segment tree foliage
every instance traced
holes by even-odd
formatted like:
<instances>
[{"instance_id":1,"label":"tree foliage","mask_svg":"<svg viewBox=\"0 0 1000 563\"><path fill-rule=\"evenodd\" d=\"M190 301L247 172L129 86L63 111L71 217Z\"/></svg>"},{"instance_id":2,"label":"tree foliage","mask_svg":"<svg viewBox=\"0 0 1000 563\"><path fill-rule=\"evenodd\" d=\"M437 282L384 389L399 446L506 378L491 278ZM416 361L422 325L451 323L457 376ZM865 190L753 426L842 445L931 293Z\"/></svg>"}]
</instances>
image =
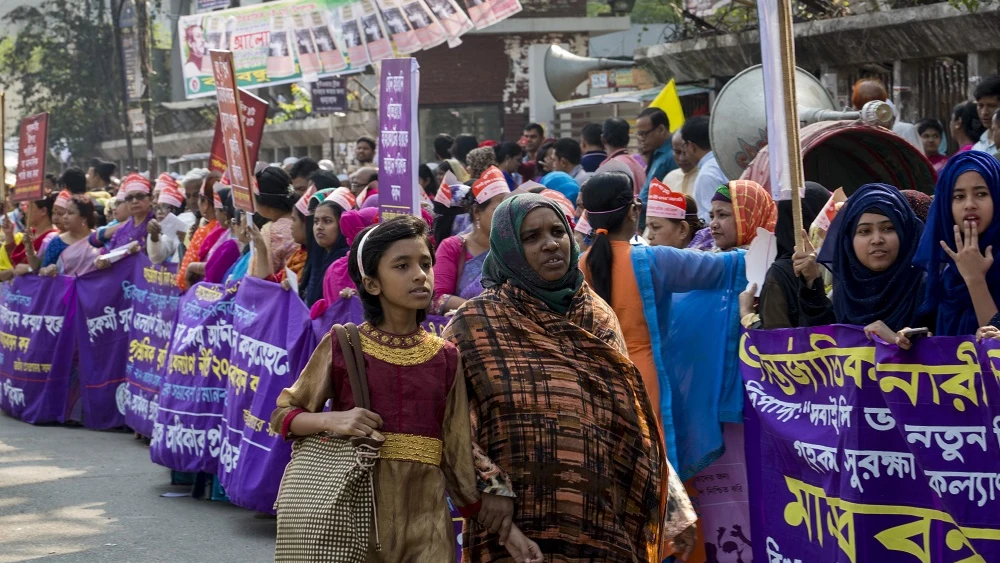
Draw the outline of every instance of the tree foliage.
<instances>
[{"instance_id":1,"label":"tree foliage","mask_svg":"<svg viewBox=\"0 0 1000 563\"><path fill-rule=\"evenodd\" d=\"M106 0L48 0L39 7L21 6L4 15L4 23L17 33L6 38L0 46L0 80L8 92L13 91L21 100L20 106L11 107L7 110L21 117L44 111L49 111L49 145L54 150L66 148L79 157L90 156L99 142L121 136L120 115L121 88L109 6Z\"/></svg>"}]
</instances>

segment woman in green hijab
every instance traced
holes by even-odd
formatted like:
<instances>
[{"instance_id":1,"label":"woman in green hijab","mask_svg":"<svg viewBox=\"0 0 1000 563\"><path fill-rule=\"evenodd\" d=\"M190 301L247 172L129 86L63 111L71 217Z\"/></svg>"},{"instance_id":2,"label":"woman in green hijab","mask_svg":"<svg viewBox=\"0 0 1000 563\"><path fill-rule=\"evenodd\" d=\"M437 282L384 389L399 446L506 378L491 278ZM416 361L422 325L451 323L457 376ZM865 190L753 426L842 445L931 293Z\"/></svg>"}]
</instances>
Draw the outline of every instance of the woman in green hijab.
<instances>
[{"instance_id":1,"label":"woman in green hijab","mask_svg":"<svg viewBox=\"0 0 1000 563\"><path fill-rule=\"evenodd\" d=\"M663 529L683 529L695 521L688 499L667 498L667 465L657 425L639 373L629 360L617 318L609 306L590 289L578 267L579 252L562 210L547 197L522 193L502 202L494 213L489 252L483 271L484 292L461 306L443 336L459 347L467 380L473 435L480 454L494 462L477 465L501 469L480 473L482 491L508 498L513 507L513 522L547 554L559 554L567 561L658 561ZM471 522L462 546L468 561L491 561L505 557L505 550L482 524Z\"/></svg>"}]
</instances>

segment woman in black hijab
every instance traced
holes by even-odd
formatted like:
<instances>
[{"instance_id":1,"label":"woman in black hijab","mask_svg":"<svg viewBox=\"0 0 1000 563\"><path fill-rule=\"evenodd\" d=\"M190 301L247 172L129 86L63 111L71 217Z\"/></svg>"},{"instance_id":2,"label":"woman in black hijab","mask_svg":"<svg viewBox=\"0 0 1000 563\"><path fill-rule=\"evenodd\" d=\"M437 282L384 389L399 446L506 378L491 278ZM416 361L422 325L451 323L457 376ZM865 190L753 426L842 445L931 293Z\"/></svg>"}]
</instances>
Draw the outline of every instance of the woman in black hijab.
<instances>
[{"instance_id":1,"label":"woman in black hijab","mask_svg":"<svg viewBox=\"0 0 1000 563\"><path fill-rule=\"evenodd\" d=\"M766 329L818 326L835 323L835 319L821 278L809 273L796 272L795 265L796 253L794 247L795 242L791 200L777 201L778 217L775 232L777 243L777 258L768 271L760 294L759 309L761 328ZM809 226L821 212L831 196L830 192L820 184L813 182L806 182L805 192L801 202L803 226ZM807 253L800 253L800 264Z\"/></svg>"}]
</instances>

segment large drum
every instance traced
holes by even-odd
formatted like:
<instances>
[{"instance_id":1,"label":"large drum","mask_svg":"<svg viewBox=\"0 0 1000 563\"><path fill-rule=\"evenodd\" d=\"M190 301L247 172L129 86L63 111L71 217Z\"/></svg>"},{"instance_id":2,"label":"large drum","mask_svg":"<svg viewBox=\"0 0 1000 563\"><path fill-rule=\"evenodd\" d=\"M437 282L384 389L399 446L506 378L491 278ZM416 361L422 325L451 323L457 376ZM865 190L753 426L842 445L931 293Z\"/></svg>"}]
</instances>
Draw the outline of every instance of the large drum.
<instances>
[{"instance_id":1,"label":"large drum","mask_svg":"<svg viewBox=\"0 0 1000 563\"><path fill-rule=\"evenodd\" d=\"M805 180L819 183L831 191L842 187L848 195L867 183L883 183L895 186L902 190L912 189L933 195L937 173L923 154L903 138L884 128L855 121L824 121L805 126L800 130ZM759 151L740 178L756 181L770 191L769 157L766 145Z\"/></svg>"}]
</instances>

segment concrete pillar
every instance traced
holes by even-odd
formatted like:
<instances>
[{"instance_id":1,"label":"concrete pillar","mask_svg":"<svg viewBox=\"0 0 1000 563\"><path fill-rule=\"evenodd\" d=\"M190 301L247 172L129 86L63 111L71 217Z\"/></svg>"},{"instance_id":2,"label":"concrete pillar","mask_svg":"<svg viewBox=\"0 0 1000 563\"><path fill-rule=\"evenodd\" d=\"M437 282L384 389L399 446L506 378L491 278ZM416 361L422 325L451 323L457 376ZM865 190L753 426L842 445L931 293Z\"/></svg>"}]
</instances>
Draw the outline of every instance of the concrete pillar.
<instances>
[{"instance_id":1,"label":"concrete pillar","mask_svg":"<svg viewBox=\"0 0 1000 563\"><path fill-rule=\"evenodd\" d=\"M900 114L901 121L913 123L921 119L919 106L918 67L917 60L898 60L893 62L893 91L889 93Z\"/></svg>"},{"instance_id":2,"label":"concrete pillar","mask_svg":"<svg viewBox=\"0 0 1000 563\"><path fill-rule=\"evenodd\" d=\"M974 90L984 79L997 74L1000 63L1000 53L996 52L971 52L967 54L967 71L969 86L968 94L970 99L974 99Z\"/></svg>"}]
</instances>

